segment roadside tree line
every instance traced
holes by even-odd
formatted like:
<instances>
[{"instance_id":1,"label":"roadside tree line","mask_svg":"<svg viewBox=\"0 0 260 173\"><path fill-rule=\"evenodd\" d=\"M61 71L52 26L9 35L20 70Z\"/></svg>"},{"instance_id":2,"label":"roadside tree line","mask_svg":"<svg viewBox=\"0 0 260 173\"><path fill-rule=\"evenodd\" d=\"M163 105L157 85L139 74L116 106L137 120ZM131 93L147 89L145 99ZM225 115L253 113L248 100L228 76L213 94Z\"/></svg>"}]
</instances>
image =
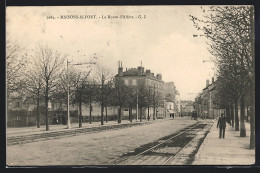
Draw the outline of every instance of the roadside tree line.
<instances>
[{"instance_id":1,"label":"roadside tree line","mask_svg":"<svg viewBox=\"0 0 260 173\"><path fill-rule=\"evenodd\" d=\"M207 39L208 49L212 56L212 60L218 67L217 77L218 79L217 91L218 95L216 101L217 105L222 108L228 110L227 113L231 118L232 127L235 127L236 132L240 130L240 137L246 137L245 118L245 107L250 108L250 147L255 149L255 58L254 17L254 10L253 6L213 6L202 8L203 18L198 18L194 16L190 16L196 28L203 33L202 34ZM239 106L240 108L240 117L238 116Z\"/></svg>"},{"instance_id":2,"label":"roadside tree line","mask_svg":"<svg viewBox=\"0 0 260 173\"><path fill-rule=\"evenodd\" d=\"M78 63L74 64L71 62L67 62L69 56L46 46L39 46L32 50L22 49L17 42L8 41L7 44L6 74L7 98L7 105L11 101L13 93L18 92L24 100L32 99L36 106L36 115L37 127L40 128L40 99L44 97L44 109L46 130L49 130L49 124L48 119L50 118L48 104L50 100L53 103L62 103L67 105L67 110L69 109L69 105L78 106L78 118L79 127L82 127L82 109L83 105L89 108L89 123L92 124L92 107L94 103L98 103L100 105L101 125L108 121L108 106L116 107L118 111L117 114L118 123L121 123L122 117L121 113L123 108L128 108L129 112L129 121L132 122L133 118L133 109L138 106L140 118L142 122L142 109L148 108L148 122L150 119L149 112L150 108L154 109L152 117L154 121L157 115L156 110L162 102L161 96L155 87L149 87L142 85L134 87L126 86L121 78L114 75L107 69L96 62L97 57L93 56L86 63L87 67L82 66L81 70L75 66L84 64ZM70 100L68 103L68 92Z\"/></svg>"}]
</instances>

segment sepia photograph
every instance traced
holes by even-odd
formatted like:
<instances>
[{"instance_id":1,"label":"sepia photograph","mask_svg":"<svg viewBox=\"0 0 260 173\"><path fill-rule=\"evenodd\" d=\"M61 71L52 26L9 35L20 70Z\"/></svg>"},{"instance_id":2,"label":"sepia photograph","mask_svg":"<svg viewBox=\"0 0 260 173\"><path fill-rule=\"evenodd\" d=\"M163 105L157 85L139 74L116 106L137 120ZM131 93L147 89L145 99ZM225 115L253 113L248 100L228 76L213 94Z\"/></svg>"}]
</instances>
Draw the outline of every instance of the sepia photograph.
<instances>
[{"instance_id":1,"label":"sepia photograph","mask_svg":"<svg viewBox=\"0 0 260 173\"><path fill-rule=\"evenodd\" d=\"M255 165L255 39L255 7L250 5L144 5L142 6L6 6L6 13L6 147L6 167L70 166L165 166L186 165L190 166L201 165Z\"/></svg>"}]
</instances>

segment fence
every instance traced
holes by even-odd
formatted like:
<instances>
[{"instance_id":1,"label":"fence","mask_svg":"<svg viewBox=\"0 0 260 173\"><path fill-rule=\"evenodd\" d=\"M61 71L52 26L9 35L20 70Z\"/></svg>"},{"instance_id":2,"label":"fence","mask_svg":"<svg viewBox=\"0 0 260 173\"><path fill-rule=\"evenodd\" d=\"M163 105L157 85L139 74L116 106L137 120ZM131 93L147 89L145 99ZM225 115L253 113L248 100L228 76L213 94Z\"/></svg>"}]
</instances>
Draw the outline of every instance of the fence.
<instances>
[{"instance_id":1,"label":"fence","mask_svg":"<svg viewBox=\"0 0 260 173\"><path fill-rule=\"evenodd\" d=\"M36 111L18 110L9 110L7 113L7 127L21 127L36 126L37 124L37 116ZM60 124L66 125L67 123L67 111L49 111L48 114L48 119L49 125ZM78 111L74 111L70 111L70 119L71 123L78 123L79 119L78 115ZM46 112L42 111L40 113L40 125L45 125L46 120L45 113ZM101 121L101 116L99 115L93 115L91 121L94 122ZM108 115L108 121L115 121L118 119L118 115ZM82 122L84 123L88 123L90 118L89 116L83 116L82 118ZM130 118L127 116L122 116L122 120L127 120ZM106 116L104 113L104 121L106 120Z\"/></svg>"}]
</instances>

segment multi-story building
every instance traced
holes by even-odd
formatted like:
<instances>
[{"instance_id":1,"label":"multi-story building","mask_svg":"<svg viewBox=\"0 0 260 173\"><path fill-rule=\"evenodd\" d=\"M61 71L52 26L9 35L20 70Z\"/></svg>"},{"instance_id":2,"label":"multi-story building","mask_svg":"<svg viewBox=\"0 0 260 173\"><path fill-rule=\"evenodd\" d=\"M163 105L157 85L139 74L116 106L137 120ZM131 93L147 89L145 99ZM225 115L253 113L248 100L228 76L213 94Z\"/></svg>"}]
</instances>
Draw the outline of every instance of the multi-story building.
<instances>
[{"instance_id":1,"label":"multi-story building","mask_svg":"<svg viewBox=\"0 0 260 173\"><path fill-rule=\"evenodd\" d=\"M177 91L177 93L175 97L175 106L177 114L179 114L181 110L181 102L179 93Z\"/></svg>"},{"instance_id":2,"label":"multi-story building","mask_svg":"<svg viewBox=\"0 0 260 173\"><path fill-rule=\"evenodd\" d=\"M213 83L209 84L209 80L206 80L206 86L202 91L195 99L195 110L197 113L199 117L206 118L215 118L219 116L224 110L216 108L216 103L215 103L217 91L216 89L217 85L217 83L212 77L212 82Z\"/></svg>"},{"instance_id":3,"label":"multi-story building","mask_svg":"<svg viewBox=\"0 0 260 173\"><path fill-rule=\"evenodd\" d=\"M177 90L176 89L176 85L175 87L174 82L167 82L166 84L165 82L164 96L167 101L170 101L174 103L174 108L173 108L175 112L179 112L180 110L180 101L178 95L179 97L179 94Z\"/></svg>"},{"instance_id":4,"label":"multi-story building","mask_svg":"<svg viewBox=\"0 0 260 173\"><path fill-rule=\"evenodd\" d=\"M174 84L174 82L169 82L165 83L165 98L167 98L169 100L173 101L174 103L176 94L176 88Z\"/></svg>"},{"instance_id":5,"label":"multi-story building","mask_svg":"<svg viewBox=\"0 0 260 173\"><path fill-rule=\"evenodd\" d=\"M147 88L151 93L151 95L155 94L155 98L157 101L156 111L156 115L159 119L165 116L164 103L163 104L164 92L164 82L162 79L162 75L160 74L154 75L156 74L152 73L149 69L146 69L146 71L144 71L144 67L140 66L136 67L138 68L133 68L127 69L123 72L122 62L120 63L119 61L118 73L115 77L120 78L124 81L125 85L134 87L138 88L143 86ZM148 110L143 108L141 109L142 113L145 117L146 119ZM153 114L153 109L151 104L151 110L149 110L149 114Z\"/></svg>"},{"instance_id":6,"label":"multi-story building","mask_svg":"<svg viewBox=\"0 0 260 173\"><path fill-rule=\"evenodd\" d=\"M181 104L180 102L181 106L181 115L191 115L194 110L194 102L189 100L181 100Z\"/></svg>"}]
</instances>

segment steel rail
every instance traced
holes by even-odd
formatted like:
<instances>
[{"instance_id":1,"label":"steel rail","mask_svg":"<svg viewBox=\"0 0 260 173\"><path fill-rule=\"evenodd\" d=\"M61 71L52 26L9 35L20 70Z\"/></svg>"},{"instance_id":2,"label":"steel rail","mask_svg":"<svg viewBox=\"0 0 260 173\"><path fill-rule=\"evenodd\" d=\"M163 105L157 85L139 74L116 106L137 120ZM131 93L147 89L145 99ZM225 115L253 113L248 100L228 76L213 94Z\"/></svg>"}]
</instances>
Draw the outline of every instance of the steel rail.
<instances>
[{"instance_id":1,"label":"steel rail","mask_svg":"<svg viewBox=\"0 0 260 173\"><path fill-rule=\"evenodd\" d=\"M138 153L138 154L126 159L123 161L115 165L121 165L126 162L132 159L134 159L143 154L149 152L147 151L151 151L155 148L169 141L170 140L171 140L179 136L184 133L188 132L189 131L193 128L194 128L200 124L198 123L188 129L179 133L172 137L156 145L151 147L144 151L140 153Z\"/></svg>"}]
</instances>

